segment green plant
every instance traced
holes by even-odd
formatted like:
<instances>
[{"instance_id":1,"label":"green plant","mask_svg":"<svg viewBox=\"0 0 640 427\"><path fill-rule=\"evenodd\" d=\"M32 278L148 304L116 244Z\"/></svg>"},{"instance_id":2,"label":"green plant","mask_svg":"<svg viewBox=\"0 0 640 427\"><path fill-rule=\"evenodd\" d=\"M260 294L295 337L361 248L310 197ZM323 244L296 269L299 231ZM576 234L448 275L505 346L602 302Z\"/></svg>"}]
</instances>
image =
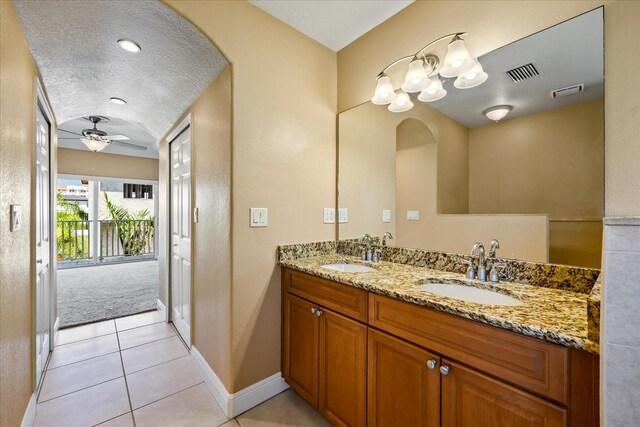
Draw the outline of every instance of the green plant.
<instances>
[{"instance_id":1,"label":"green plant","mask_svg":"<svg viewBox=\"0 0 640 427\"><path fill-rule=\"evenodd\" d=\"M60 258L75 259L89 258L89 237L85 232L88 228L88 213L83 210L78 204L68 201L59 191L56 195L56 200L58 208L63 208L58 210L56 214L57 254Z\"/></svg>"},{"instance_id":2,"label":"green plant","mask_svg":"<svg viewBox=\"0 0 640 427\"><path fill-rule=\"evenodd\" d=\"M120 242L122 246L125 255L134 256L143 254L152 241L154 236L154 218L147 209L131 212L124 207L114 204L109 198L105 191L104 196L107 209L114 222Z\"/></svg>"}]
</instances>

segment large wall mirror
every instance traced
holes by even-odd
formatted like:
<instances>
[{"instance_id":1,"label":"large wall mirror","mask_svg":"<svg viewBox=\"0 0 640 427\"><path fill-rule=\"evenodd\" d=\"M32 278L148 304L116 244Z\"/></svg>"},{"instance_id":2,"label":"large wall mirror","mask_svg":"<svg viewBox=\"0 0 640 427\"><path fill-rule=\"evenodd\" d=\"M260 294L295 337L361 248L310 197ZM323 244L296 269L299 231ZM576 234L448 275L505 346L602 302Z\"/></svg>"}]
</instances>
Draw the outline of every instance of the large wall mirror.
<instances>
[{"instance_id":1,"label":"large wall mirror","mask_svg":"<svg viewBox=\"0 0 640 427\"><path fill-rule=\"evenodd\" d=\"M603 9L599 8L481 56L479 60L490 78L481 86L464 90L454 89L452 79L442 81L448 96L427 104L412 98L415 107L403 113L392 113L384 106L366 103L341 113L339 119L338 208L347 209L347 222L338 224L339 239L359 238L365 233L380 237L387 230L394 235L391 245L467 254L476 240L488 244L494 237L500 241L499 256L532 261L600 268L604 198L603 73ZM516 83L506 72L531 63L539 73ZM503 120L494 123L482 113L496 105L508 105L513 108ZM568 94L552 95L553 90L582 85Z\"/></svg>"}]
</instances>

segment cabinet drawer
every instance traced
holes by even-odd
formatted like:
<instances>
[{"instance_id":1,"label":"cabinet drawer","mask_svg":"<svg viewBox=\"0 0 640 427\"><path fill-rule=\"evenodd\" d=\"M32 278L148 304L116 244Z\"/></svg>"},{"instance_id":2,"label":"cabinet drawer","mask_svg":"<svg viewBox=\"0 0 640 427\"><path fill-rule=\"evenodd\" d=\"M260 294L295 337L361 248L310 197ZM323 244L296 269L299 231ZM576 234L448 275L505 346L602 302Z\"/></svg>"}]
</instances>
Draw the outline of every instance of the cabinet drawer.
<instances>
[{"instance_id":1,"label":"cabinet drawer","mask_svg":"<svg viewBox=\"0 0 640 427\"><path fill-rule=\"evenodd\" d=\"M479 369L507 381L559 402L566 404L568 391L568 367L569 357L567 348L454 316L409 303L374 294L369 294L369 325L380 329Z\"/></svg>"},{"instance_id":2,"label":"cabinet drawer","mask_svg":"<svg viewBox=\"0 0 640 427\"><path fill-rule=\"evenodd\" d=\"M328 308L346 316L363 322L367 322L367 292L363 290L348 286L307 274L285 268L283 271L283 277L284 291L300 296L326 308Z\"/></svg>"}]
</instances>

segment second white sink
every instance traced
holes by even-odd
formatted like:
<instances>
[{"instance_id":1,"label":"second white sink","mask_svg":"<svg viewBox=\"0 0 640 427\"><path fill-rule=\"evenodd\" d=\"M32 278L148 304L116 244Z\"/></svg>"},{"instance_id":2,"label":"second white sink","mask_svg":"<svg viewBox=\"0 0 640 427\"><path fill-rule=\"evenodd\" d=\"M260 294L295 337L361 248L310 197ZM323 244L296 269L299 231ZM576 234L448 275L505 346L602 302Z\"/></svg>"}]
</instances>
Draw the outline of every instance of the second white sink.
<instances>
[{"instance_id":1,"label":"second white sink","mask_svg":"<svg viewBox=\"0 0 640 427\"><path fill-rule=\"evenodd\" d=\"M337 263L335 264L330 264L322 265L321 268L323 268L335 271L342 272L360 273L371 272L375 271L375 269L364 265L359 264Z\"/></svg>"},{"instance_id":2,"label":"second white sink","mask_svg":"<svg viewBox=\"0 0 640 427\"><path fill-rule=\"evenodd\" d=\"M524 304L520 300L501 293L485 289L477 288L472 286L458 285L460 284L429 283L417 286L423 290L434 294L464 301L487 305L516 306Z\"/></svg>"}]
</instances>

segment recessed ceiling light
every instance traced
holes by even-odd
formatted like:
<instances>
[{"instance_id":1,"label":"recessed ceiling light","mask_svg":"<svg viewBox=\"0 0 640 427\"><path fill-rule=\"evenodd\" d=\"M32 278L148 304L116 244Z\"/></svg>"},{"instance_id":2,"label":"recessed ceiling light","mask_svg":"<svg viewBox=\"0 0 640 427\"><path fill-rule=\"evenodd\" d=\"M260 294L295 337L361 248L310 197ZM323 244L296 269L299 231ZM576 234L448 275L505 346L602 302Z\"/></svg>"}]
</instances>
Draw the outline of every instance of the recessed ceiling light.
<instances>
[{"instance_id":1,"label":"recessed ceiling light","mask_svg":"<svg viewBox=\"0 0 640 427\"><path fill-rule=\"evenodd\" d=\"M121 39L116 42L122 47L122 48L130 52L139 52L141 51L141 47L135 41L128 39Z\"/></svg>"},{"instance_id":2,"label":"recessed ceiling light","mask_svg":"<svg viewBox=\"0 0 640 427\"><path fill-rule=\"evenodd\" d=\"M120 98L116 97L112 97L110 98L111 102L112 102L119 105L122 105L126 104L126 101Z\"/></svg>"}]
</instances>

